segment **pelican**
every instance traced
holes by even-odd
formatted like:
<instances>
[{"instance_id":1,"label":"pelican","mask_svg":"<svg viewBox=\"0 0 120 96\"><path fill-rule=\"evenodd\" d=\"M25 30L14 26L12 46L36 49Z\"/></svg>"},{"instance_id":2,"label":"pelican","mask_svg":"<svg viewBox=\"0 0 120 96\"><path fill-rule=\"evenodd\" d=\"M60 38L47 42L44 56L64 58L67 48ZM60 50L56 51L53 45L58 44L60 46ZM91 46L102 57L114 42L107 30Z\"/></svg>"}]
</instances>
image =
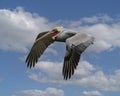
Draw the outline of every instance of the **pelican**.
<instances>
[{"instance_id":1,"label":"pelican","mask_svg":"<svg viewBox=\"0 0 120 96\"><path fill-rule=\"evenodd\" d=\"M44 32L39 33L26 59L27 67L31 67L30 68L35 66L35 65L38 61L38 60L44 52L48 46L55 42L55 41L60 42L64 42L66 45L66 53L64 59L63 67L62 72L62 74L65 80L70 79L73 74L74 74L74 70L75 70L79 62L81 54L86 50L86 48L92 44L93 44L94 40L94 37L89 34L81 33L78 32L78 33L68 31L64 32L62 27L58 26L59 27L56 27L51 30Z\"/></svg>"}]
</instances>

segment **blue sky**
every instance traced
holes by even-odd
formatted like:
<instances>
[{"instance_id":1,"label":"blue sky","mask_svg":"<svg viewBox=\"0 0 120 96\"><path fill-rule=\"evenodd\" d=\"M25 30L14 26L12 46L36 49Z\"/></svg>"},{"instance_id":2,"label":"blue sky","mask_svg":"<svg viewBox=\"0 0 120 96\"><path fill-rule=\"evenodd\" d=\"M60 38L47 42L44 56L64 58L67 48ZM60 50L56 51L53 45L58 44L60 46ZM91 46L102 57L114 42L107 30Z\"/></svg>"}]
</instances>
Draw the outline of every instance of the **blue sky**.
<instances>
[{"instance_id":1,"label":"blue sky","mask_svg":"<svg viewBox=\"0 0 120 96\"><path fill-rule=\"evenodd\" d=\"M118 0L91 0L93 1L87 0L58 0L54 0L50 1L44 0L21 0L17 1L13 0L1 0L0 7L0 69L0 95L7 96L119 96L120 92L120 63L119 65L120 59L120 31L119 33L120 27L120 5L119 7L120 1ZM63 80L62 73L62 65L65 52L65 44L60 43L56 43L51 46L46 50L44 55L40 59L38 63L35 68L31 69L26 68L25 59L38 33L48 30L59 25L61 25L68 30L73 30L79 32L83 32L91 34L95 37L95 43L91 46L82 54L80 62L74 75L71 79L67 81Z\"/></svg>"}]
</instances>

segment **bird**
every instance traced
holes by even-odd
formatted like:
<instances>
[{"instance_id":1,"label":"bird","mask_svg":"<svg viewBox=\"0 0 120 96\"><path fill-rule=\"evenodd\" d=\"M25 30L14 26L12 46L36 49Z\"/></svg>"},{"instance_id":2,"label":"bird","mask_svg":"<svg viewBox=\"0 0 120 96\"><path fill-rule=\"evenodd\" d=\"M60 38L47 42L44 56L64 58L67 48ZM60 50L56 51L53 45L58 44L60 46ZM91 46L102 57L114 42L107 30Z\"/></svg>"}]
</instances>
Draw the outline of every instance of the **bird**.
<instances>
[{"instance_id":1,"label":"bird","mask_svg":"<svg viewBox=\"0 0 120 96\"><path fill-rule=\"evenodd\" d=\"M80 60L81 55L90 45L94 43L94 37L91 35L86 33L76 32L78 33L71 31L67 31L63 30L63 27L59 26L58 26L56 27L51 30L43 32L40 32L37 36L31 49L27 57L26 56L26 61L25 61L27 65L27 67L32 68L33 66L34 68L37 63L39 58L43 55L44 51L48 48L48 46L55 42L62 42L66 44L66 52L64 58L63 66L62 71L63 78L66 80L71 78L71 77L74 73L74 72L77 67Z\"/></svg>"}]
</instances>

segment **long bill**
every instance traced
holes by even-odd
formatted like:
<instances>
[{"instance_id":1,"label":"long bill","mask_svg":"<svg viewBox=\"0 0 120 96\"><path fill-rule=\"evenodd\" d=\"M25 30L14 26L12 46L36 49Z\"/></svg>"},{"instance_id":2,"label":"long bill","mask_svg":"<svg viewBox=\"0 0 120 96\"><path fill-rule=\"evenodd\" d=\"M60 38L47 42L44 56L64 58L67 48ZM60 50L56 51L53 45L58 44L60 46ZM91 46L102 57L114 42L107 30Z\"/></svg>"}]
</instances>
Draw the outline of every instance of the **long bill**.
<instances>
[{"instance_id":1,"label":"long bill","mask_svg":"<svg viewBox=\"0 0 120 96\"><path fill-rule=\"evenodd\" d=\"M50 31L44 35L36 40L35 42L37 42L47 36L48 36L54 32L52 31Z\"/></svg>"}]
</instances>

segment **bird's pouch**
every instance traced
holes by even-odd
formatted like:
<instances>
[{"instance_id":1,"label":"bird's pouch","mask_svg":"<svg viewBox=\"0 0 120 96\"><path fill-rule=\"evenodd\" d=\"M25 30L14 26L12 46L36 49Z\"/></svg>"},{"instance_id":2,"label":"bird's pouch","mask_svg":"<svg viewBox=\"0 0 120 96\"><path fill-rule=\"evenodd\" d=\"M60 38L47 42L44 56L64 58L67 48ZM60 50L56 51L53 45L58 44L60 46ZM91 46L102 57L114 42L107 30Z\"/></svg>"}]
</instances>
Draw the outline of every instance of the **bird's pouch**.
<instances>
[{"instance_id":1,"label":"bird's pouch","mask_svg":"<svg viewBox=\"0 0 120 96\"><path fill-rule=\"evenodd\" d=\"M94 39L94 37L90 36L92 35L81 33L79 33L70 38L65 42L67 42L69 47L74 50L79 54L81 54L89 45L93 43Z\"/></svg>"}]
</instances>

